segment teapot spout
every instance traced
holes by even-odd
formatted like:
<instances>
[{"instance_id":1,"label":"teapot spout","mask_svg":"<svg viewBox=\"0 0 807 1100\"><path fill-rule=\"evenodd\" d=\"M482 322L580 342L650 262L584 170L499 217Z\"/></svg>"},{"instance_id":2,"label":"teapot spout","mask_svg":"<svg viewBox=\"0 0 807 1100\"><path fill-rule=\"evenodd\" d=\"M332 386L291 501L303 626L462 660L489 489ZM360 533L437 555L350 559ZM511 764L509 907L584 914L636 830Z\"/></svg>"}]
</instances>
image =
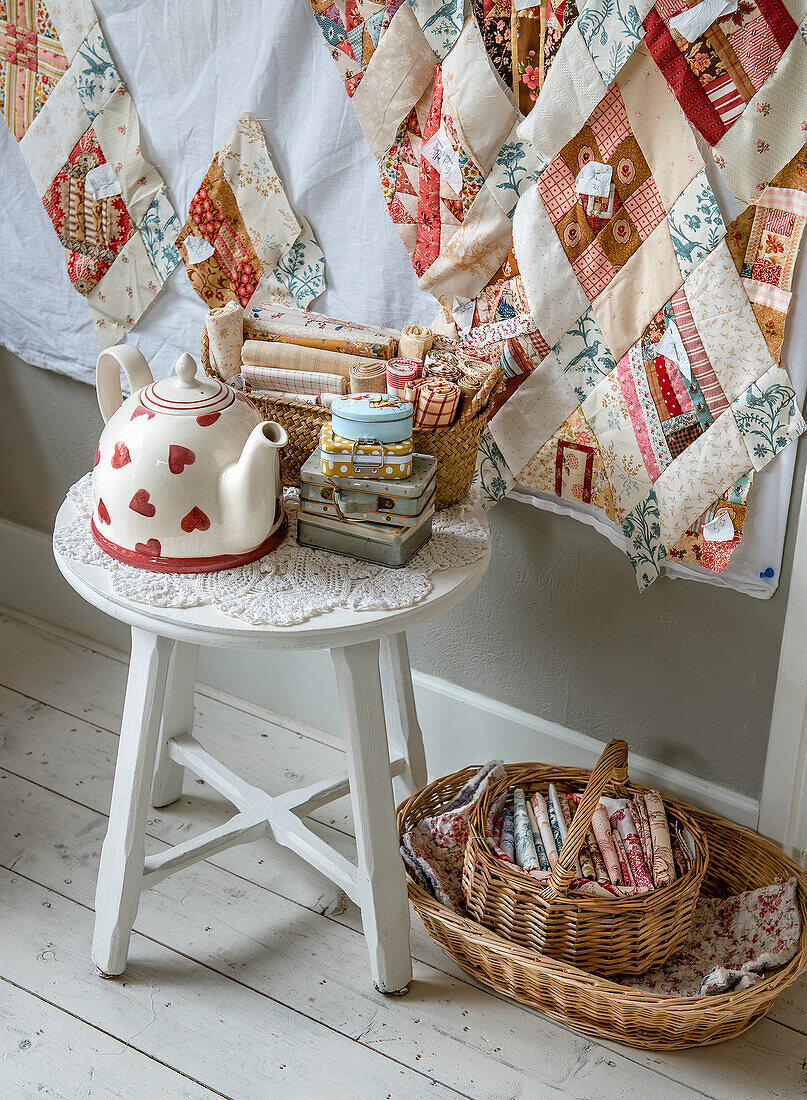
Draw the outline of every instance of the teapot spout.
<instances>
[{"instance_id":1,"label":"teapot spout","mask_svg":"<svg viewBox=\"0 0 807 1100\"><path fill-rule=\"evenodd\" d=\"M255 427L247 439L239 460L224 471L221 481L221 489L225 515L237 526L239 516L252 516L264 509L268 514L270 525L275 509L275 502L282 492L278 451L287 443L288 437L284 429L276 422L263 422Z\"/></svg>"}]
</instances>

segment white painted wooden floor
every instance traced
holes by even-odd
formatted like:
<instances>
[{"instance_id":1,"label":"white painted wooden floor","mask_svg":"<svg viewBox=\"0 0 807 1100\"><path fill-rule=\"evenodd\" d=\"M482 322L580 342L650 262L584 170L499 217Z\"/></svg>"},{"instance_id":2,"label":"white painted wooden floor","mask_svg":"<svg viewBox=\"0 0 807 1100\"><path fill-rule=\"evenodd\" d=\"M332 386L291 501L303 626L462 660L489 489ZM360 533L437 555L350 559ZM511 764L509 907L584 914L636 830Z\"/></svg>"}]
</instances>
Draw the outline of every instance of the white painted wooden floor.
<instances>
[{"instance_id":1,"label":"white painted wooden floor","mask_svg":"<svg viewBox=\"0 0 807 1100\"><path fill-rule=\"evenodd\" d=\"M357 910L335 887L291 853L266 839L224 854L166 880L143 897L124 979L105 981L96 976L90 957L95 877L106 822L126 671L122 656L19 617L0 617L0 857L0 1098L197 1098L215 1096L254 1100L270 1097L327 1098L514 1097L636 1098L640 1100L701 1096L727 1099L807 1095L807 984L803 980L780 998L771 1014L746 1036L720 1046L673 1054L648 1053L590 1040L477 986L431 942L413 915L414 981L405 999L386 999L372 989ZM343 769L343 753L330 735L294 731L208 689L197 691L198 737L218 757L275 793ZM231 810L203 783L188 775L182 800L152 815L148 828L151 852L223 821ZM352 821L344 799L314 815L326 840L351 855Z\"/></svg>"}]
</instances>

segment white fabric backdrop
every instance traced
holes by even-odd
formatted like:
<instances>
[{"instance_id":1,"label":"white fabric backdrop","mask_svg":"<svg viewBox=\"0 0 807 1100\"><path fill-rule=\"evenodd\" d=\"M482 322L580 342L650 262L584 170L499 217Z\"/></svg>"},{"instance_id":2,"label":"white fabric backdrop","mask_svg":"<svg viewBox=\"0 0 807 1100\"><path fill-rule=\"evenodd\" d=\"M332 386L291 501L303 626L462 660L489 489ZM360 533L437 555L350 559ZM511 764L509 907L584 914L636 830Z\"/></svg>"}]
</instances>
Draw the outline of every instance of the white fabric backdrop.
<instances>
[{"instance_id":1,"label":"white fabric backdrop","mask_svg":"<svg viewBox=\"0 0 807 1100\"><path fill-rule=\"evenodd\" d=\"M410 261L386 210L376 168L307 0L130 0L96 0L96 7L111 53L141 115L145 154L160 170L181 221L214 155L244 111L250 110L261 120L275 164L296 213L307 217L325 254L327 291L311 304L316 311L397 327L409 320L428 324L439 310L434 298L419 291ZM88 309L67 279L62 249L32 183L15 140L3 125L0 135L0 341L27 362L93 383L97 348ZM755 480L744 537L726 572L719 577L696 567L672 567L676 573L766 596L772 595L778 580L795 449L791 448ZM180 266L128 339L142 349L157 377L170 373L177 355L187 349L197 356L205 310ZM785 358L802 401L807 383L807 311L797 308L807 293L807 265L801 262L797 274ZM542 507L583 517L586 508L525 492L518 496ZM587 520L621 546L621 530L592 514ZM772 580L758 577L770 566L775 571Z\"/></svg>"}]
</instances>

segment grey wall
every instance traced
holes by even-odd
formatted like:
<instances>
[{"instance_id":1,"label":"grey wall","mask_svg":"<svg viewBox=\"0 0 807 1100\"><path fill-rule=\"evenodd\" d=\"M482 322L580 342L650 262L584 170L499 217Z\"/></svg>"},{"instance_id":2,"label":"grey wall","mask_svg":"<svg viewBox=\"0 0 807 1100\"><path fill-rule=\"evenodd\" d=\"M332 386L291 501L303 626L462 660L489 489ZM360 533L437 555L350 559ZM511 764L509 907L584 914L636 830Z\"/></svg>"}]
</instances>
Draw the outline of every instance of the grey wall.
<instances>
[{"instance_id":1,"label":"grey wall","mask_svg":"<svg viewBox=\"0 0 807 1100\"><path fill-rule=\"evenodd\" d=\"M768 602L692 582L662 580L640 596L626 558L587 526L524 505L505 501L490 514L495 539L492 566L478 591L454 611L413 633L410 642L416 668L598 738L625 736L636 752L754 796L760 791L794 537L790 531L779 593ZM85 384L29 367L0 347L0 393L2 397L0 516L47 532L67 487L89 468L101 425L93 390ZM803 455L796 478L802 477Z\"/></svg>"}]
</instances>

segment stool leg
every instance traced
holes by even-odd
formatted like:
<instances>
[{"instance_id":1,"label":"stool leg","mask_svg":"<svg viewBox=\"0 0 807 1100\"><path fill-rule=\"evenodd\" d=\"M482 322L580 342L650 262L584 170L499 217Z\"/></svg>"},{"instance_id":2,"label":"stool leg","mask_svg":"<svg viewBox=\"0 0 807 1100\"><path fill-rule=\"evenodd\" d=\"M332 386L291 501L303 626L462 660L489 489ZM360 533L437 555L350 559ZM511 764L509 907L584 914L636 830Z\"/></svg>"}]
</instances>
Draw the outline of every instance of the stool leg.
<instances>
[{"instance_id":1,"label":"stool leg","mask_svg":"<svg viewBox=\"0 0 807 1100\"><path fill-rule=\"evenodd\" d=\"M407 763L407 772L392 779L397 804L427 783L427 770L421 730L419 725L413 690L407 639L404 631L398 634L383 637L380 642L380 666L389 744L392 756L403 756Z\"/></svg>"},{"instance_id":2,"label":"stool leg","mask_svg":"<svg viewBox=\"0 0 807 1100\"><path fill-rule=\"evenodd\" d=\"M144 834L170 656L174 645L173 641L133 627L131 656L107 833L102 849L96 893L96 910L92 958L103 977L117 976L125 969L131 932L139 903L145 855Z\"/></svg>"},{"instance_id":3,"label":"stool leg","mask_svg":"<svg viewBox=\"0 0 807 1100\"><path fill-rule=\"evenodd\" d=\"M356 832L361 909L364 934L369 948L372 978L377 989L383 993L401 994L406 992L412 973L409 939L409 912L403 864L400 855L392 791L379 666L379 642L372 641L330 650L336 671Z\"/></svg>"},{"instance_id":4,"label":"stool leg","mask_svg":"<svg viewBox=\"0 0 807 1100\"><path fill-rule=\"evenodd\" d=\"M169 669L160 735L159 748L152 787L152 805L156 808L168 806L179 798L182 791L184 768L171 758L168 751L171 739L182 734L192 734L194 721L194 693L199 647L192 643L176 642Z\"/></svg>"}]
</instances>

